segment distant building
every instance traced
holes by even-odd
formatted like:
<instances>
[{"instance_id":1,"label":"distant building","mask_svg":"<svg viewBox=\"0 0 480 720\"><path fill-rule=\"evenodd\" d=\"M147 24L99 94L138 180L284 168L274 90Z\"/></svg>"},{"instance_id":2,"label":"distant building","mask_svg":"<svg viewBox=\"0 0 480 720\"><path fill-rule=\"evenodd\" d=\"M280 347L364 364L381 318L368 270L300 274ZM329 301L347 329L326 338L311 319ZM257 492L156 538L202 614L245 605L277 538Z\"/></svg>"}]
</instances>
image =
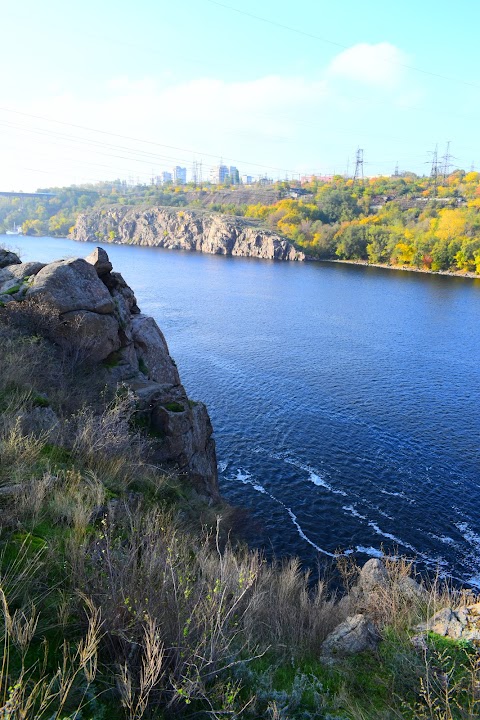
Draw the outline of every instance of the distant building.
<instances>
[{"instance_id":1,"label":"distant building","mask_svg":"<svg viewBox=\"0 0 480 720\"><path fill-rule=\"evenodd\" d=\"M308 175L300 177L300 183L303 184L309 183L317 181L324 182L329 182L333 180L334 175Z\"/></svg>"},{"instance_id":2,"label":"distant building","mask_svg":"<svg viewBox=\"0 0 480 720\"><path fill-rule=\"evenodd\" d=\"M226 179L229 174L229 168L221 163L220 165L212 168L210 176L210 179L213 184L224 184Z\"/></svg>"},{"instance_id":3,"label":"distant building","mask_svg":"<svg viewBox=\"0 0 480 720\"><path fill-rule=\"evenodd\" d=\"M187 180L187 169L179 166L175 166L173 169L173 180L175 184L185 184Z\"/></svg>"},{"instance_id":4,"label":"distant building","mask_svg":"<svg viewBox=\"0 0 480 720\"><path fill-rule=\"evenodd\" d=\"M254 180L254 179L252 176L248 175L242 175L241 181L242 179L242 184L247 185L253 184Z\"/></svg>"},{"instance_id":5,"label":"distant building","mask_svg":"<svg viewBox=\"0 0 480 720\"><path fill-rule=\"evenodd\" d=\"M236 185L240 184L240 178L238 169L234 166L230 166L229 171L229 176L230 182L232 185Z\"/></svg>"},{"instance_id":6,"label":"distant building","mask_svg":"<svg viewBox=\"0 0 480 720\"><path fill-rule=\"evenodd\" d=\"M163 171L161 174L161 183L164 184L172 182L173 177L171 172Z\"/></svg>"}]
</instances>

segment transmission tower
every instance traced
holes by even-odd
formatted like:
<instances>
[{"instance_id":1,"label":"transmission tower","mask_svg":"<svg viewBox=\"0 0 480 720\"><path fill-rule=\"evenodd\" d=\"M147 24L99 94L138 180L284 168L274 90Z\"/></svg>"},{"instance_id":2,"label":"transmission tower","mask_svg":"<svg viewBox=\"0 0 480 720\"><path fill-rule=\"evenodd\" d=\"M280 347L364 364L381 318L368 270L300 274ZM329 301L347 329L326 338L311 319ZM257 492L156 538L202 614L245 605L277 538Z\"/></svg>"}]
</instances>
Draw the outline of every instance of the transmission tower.
<instances>
[{"instance_id":1,"label":"transmission tower","mask_svg":"<svg viewBox=\"0 0 480 720\"><path fill-rule=\"evenodd\" d=\"M438 179L440 171L440 162L438 158L438 144L437 144L432 154L431 167L430 176L432 180L433 189L432 196L435 198L437 194Z\"/></svg>"},{"instance_id":2,"label":"transmission tower","mask_svg":"<svg viewBox=\"0 0 480 720\"><path fill-rule=\"evenodd\" d=\"M451 141L447 141L446 148L444 156L442 158L443 164L442 171L443 177L444 181L450 173L450 167L452 167L450 160L454 159L450 152L450 147Z\"/></svg>"},{"instance_id":3,"label":"transmission tower","mask_svg":"<svg viewBox=\"0 0 480 720\"><path fill-rule=\"evenodd\" d=\"M394 173L394 177L398 177L399 175L399 166L398 161L396 162Z\"/></svg>"},{"instance_id":4,"label":"transmission tower","mask_svg":"<svg viewBox=\"0 0 480 720\"><path fill-rule=\"evenodd\" d=\"M358 147L356 154L356 161L353 182L352 187L357 180L361 180L363 185L364 179L364 150L359 148Z\"/></svg>"}]
</instances>

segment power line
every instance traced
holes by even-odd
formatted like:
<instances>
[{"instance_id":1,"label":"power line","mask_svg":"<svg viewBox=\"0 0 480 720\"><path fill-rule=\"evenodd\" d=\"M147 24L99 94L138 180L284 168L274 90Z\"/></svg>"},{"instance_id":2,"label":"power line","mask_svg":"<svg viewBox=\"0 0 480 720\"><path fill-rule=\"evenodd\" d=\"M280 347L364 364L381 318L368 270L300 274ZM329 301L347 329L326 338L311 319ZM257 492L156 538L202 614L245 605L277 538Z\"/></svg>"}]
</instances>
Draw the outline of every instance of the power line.
<instances>
[{"instance_id":1,"label":"power line","mask_svg":"<svg viewBox=\"0 0 480 720\"><path fill-rule=\"evenodd\" d=\"M176 150L187 153L192 154L204 155L208 157L217 158L217 154L194 151L191 149L183 148L125 135L106 131L90 127L58 120L41 116L10 109L11 108L0 107L1 111L54 123L64 126L72 127L109 136L161 147ZM231 162L236 162L240 164L274 170L281 172L285 172L285 168L274 167L253 162L231 158L225 158Z\"/></svg>"},{"instance_id":2,"label":"power line","mask_svg":"<svg viewBox=\"0 0 480 720\"><path fill-rule=\"evenodd\" d=\"M302 36L317 40L321 42L345 49L349 49L351 46L326 38L317 35L261 16L240 9L215 0L205 0L210 3L251 18L295 33ZM386 59L383 61L407 69L454 83L461 84L480 89L480 85L478 84L447 76L420 68L391 60Z\"/></svg>"}]
</instances>

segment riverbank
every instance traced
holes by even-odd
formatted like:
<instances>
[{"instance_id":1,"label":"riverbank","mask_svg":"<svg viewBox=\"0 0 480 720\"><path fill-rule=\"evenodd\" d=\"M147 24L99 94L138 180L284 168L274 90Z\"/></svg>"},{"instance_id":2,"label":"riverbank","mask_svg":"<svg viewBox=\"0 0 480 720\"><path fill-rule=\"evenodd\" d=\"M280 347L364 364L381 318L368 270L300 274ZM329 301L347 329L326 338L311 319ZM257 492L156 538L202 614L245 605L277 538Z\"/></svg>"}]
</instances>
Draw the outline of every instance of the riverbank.
<instances>
[{"instance_id":1,"label":"riverbank","mask_svg":"<svg viewBox=\"0 0 480 720\"><path fill-rule=\"evenodd\" d=\"M452 277L475 279L480 279L480 274L466 271L453 271L449 270L441 271L434 271L423 268L418 268L405 265L398 265L383 263L371 263L367 261L360 260L320 259L309 256L306 256L306 261L312 262L354 265L364 267L372 267L400 271L419 273L429 275L442 275Z\"/></svg>"}]
</instances>

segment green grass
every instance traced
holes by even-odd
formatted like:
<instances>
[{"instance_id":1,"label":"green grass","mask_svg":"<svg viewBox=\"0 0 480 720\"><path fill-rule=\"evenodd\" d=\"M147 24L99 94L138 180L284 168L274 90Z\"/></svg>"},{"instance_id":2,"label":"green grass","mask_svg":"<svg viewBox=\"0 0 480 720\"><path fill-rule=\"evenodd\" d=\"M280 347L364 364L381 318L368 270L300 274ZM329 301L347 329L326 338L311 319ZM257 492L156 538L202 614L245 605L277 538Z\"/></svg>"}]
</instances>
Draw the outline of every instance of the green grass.
<instances>
[{"instance_id":1,"label":"green grass","mask_svg":"<svg viewBox=\"0 0 480 720\"><path fill-rule=\"evenodd\" d=\"M16 293L20 290L21 286L21 285L18 284L13 286L7 290L3 291L2 295L12 295Z\"/></svg>"},{"instance_id":2,"label":"green grass","mask_svg":"<svg viewBox=\"0 0 480 720\"><path fill-rule=\"evenodd\" d=\"M185 407L180 403L176 402L169 402L164 405L164 406L168 411L176 413L180 413L185 411Z\"/></svg>"}]
</instances>

